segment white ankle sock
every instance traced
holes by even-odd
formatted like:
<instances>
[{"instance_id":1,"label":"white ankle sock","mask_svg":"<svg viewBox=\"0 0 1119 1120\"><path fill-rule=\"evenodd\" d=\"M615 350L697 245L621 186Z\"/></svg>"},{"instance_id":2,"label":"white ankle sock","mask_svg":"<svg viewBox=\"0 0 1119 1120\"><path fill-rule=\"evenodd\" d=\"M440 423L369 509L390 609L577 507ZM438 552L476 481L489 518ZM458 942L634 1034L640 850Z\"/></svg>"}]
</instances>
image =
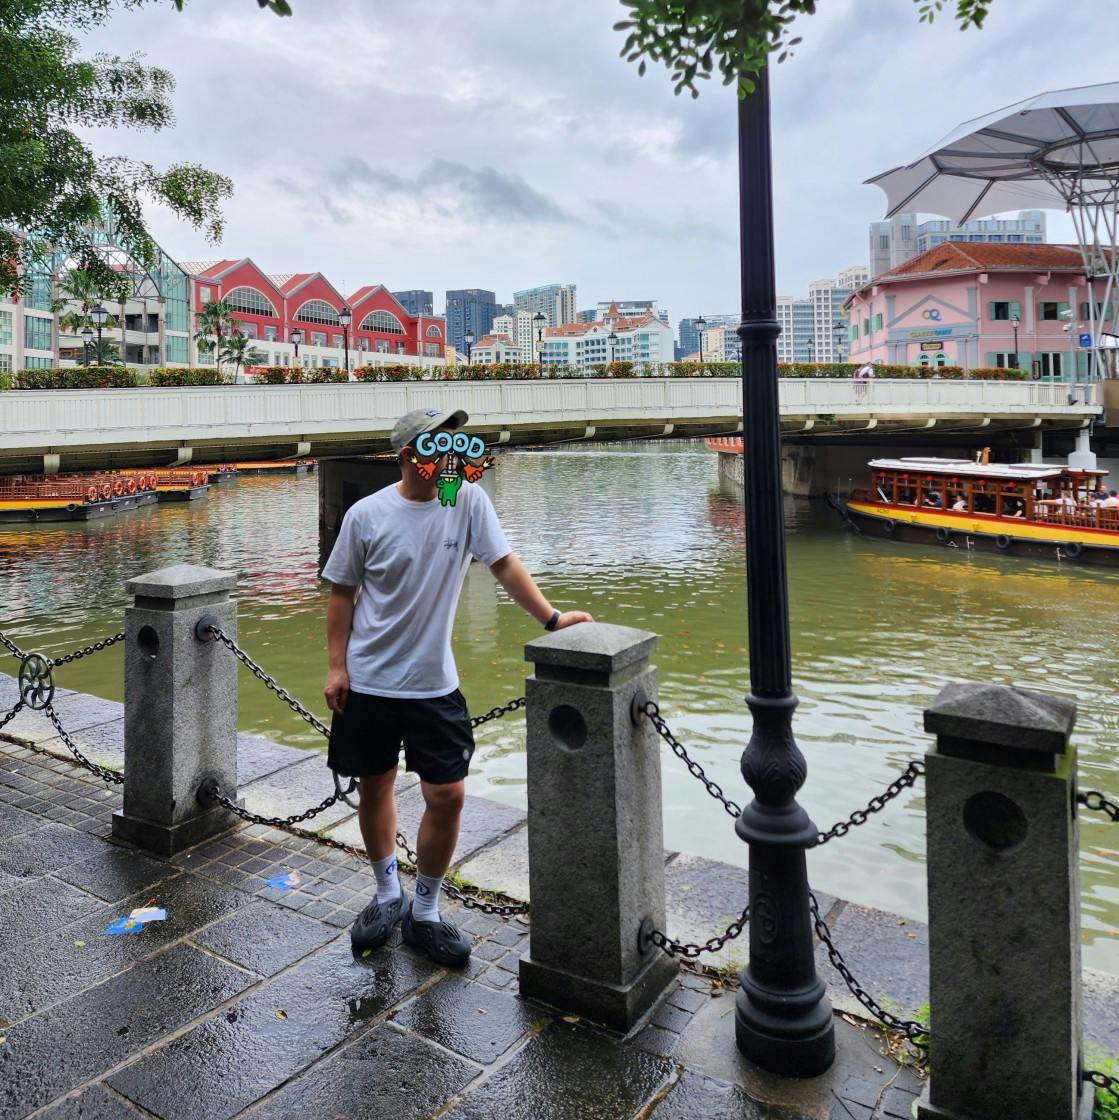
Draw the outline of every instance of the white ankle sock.
<instances>
[{"instance_id":1,"label":"white ankle sock","mask_svg":"<svg viewBox=\"0 0 1119 1120\"><path fill-rule=\"evenodd\" d=\"M394 853L378 860L369 859L377 882L376 898L379 903L386 903L394 900L402 895L398 877L396 857Z\"/></svg>"},{"instance_id":2,"label":"white ankle sock","mask_svg":"<svg viewBox=\"0 0 1119 1120\"><path fill-rule=\"evenodd\" d=\"M415 895L412 907L413 918L418 921L437 922L441 921L438 904L438 898L443 882L443 876L433 877L417 873Z\"/></svg>"}]
</instances>

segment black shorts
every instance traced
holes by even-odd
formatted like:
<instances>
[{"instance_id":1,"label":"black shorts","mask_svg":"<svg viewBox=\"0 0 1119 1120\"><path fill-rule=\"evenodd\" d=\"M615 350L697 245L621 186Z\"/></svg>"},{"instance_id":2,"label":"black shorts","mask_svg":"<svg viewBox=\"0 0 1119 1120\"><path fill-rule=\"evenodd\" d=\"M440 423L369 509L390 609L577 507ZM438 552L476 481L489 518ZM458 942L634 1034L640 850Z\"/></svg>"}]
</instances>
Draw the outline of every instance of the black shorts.
<instances>
[{"instance_id":1,"label":"black shorts","mask_svg":"<svg viewBox=\"0 0 1119 1120\"><path fill-rule=\"evenodd\" d=\"M404 699L375 696L349 691L343 714L333 714L328 751L328 765L342 775L359 778L376 776L388 772L398 765L400 749L403 745L407 770L417 773L423 780L437 784L453 783L466 778L475 744L466 702L458 689L448 695L424 699Z\"/></svg>"}]
</instances>

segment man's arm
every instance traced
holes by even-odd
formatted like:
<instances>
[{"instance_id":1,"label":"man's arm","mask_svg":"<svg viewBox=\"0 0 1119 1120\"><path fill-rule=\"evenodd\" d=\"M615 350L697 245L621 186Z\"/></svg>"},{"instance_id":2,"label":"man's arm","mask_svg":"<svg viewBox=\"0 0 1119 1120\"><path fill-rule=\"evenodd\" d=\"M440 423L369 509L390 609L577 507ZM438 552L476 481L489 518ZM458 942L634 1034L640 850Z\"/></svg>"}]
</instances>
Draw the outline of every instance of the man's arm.
<instances>
[{"instance_id":1,"label":"man's arm","mask_svg":"<svg viewBox=\"0 0 1119 1120\"><path fill-rule=\"evenodd\" d=\"M490 566L490 570L512 599L543 626L552 616L554 608L540 590L527 570L515 553L509 553ZM560 629L582 622L594 622L593 617L589 613L580 611L568 611L560 614L555 629Z\"/></svg>"},{"instance_id":2,"label":"man's arm","mask_svg":"<svg viewBox=\"0 0 1119 1120\"><path fill-rule=\"evenodd\" d=\"M346 665L346 653L351 630L357 587L332 583L327 609L328 670L324 692L328 707L332 712L343 713L349 689L349 680Z\"/></svg>"}]
</instances>

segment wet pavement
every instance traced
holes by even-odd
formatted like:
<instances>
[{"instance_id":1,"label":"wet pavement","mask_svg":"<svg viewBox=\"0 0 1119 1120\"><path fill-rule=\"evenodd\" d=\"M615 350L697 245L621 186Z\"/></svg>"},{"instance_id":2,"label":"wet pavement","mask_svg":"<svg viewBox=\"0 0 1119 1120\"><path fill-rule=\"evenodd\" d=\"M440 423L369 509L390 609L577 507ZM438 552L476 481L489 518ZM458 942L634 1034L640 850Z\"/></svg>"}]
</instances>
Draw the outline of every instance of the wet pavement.
<instances>
[{"instance_id":1,"label":"wet pavement","mask_svg":"<svg viewBox=\"0 0 1119 1120\"><path fill-rule=\"evenodd\" d=\"M0 743L0 1120L32 1116L54 1120L324 1116L413 1120L437 1115L459 1120L678 1120L716 1116L737 1120L899 1120L908 1116L921 1082L885 1054L879 1032L837 1015L839 1058L827 1076L798 1083L769 1078L741 1058L734 1047L733 997L705 977L682 971L677 989L625 1040L519 999L517 962L527 948L528 922L498 919L448 904L446 913L474 936L477 948L464 971L440 969L400 943L398 930L385 950L354 957L347 926L373 890L372 874L363 860L310 838L250 825L164 861L112 841L109 821L121 795L69 761L7 740ZM103 933L113 920L147 904L165 908L168 916L126 936ZM299 888L282 893L264 881L297 871ZM492 839L508 821L478 825Z\"/></svg>"}]
</instances>

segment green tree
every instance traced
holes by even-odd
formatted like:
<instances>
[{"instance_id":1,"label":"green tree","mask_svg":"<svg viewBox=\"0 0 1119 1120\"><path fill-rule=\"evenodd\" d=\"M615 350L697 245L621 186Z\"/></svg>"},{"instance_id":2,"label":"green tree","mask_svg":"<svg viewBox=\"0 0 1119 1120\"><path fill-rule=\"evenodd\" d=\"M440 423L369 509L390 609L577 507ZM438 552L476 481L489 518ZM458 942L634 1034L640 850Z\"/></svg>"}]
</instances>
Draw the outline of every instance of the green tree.
<instances>
[{"instance_id":1,"label":"green tree","mask_svg":"<svg viewBox=\"0 0 1119 1120\"><path fill-rule=\"evenodd\" d=\"M90 312L96 305L108 302L118 302L127 297L128 282L126 278L116 275L113 289L106 289L99 279L85 269L73 268L58 280L58 298L53 301L51 310L59 315L59 329L65 333L77 334L85 327L94 327ZM111 315L102 329L108 329L116 326L116 321Z\"/></svg>"},{"instance_id":2,"label":"green tree","mask_svg":"<svg viewBox=\"0 0 1119 1120\"><path fill-rule=\"evenodd\" d=\"M232 362L234 367L234 378L238 377L244 366L262 364L265 360L265 355L255 347L254 341L236 329L225 341L219 353L219 361Z\"/></svg>"},{"instance_id":3,"label":"green tree","mask_svg":"<svg viewBox=\"0 0 1119 1120\"><path fill-rule=\"evenodd\" d=\"M51 246L66 245L75 263L110 289L114 271L98 253L88 231L111 209L134 254L147 266L155 263L155 247L142 215L141 199L153 198L216 241L223 227L218 204L233 191L229 178L188 162L159 170L151 164L121 156L97 156L72 128L117 127L158 130L171 125L173 78L167 70L143 65L138 56L81 58L78 37L104 24L116 11L136 8L157 0L1 0L0 5L0 243L0 291L23 291L27 273L46 259ZM283 16L291 13L287 0L257 0L258 5ZM173 0L180 10L185 0Z\"/></svg>"},{"instance_id":4,"label":"green tree","mask_svg":"<svg viewBox=\"0 0 1119 1120\"><path fill-rule=\"evenodd\" d=\"M196 332L194 336L200 351L215 354L217 364L219 368L224 356L224 352L227 339L236 332L238 321L234 318L232 309L228 300L210 300L196 316Z\"/></svg>"},{"instance_id":5,"label":"green tree","mask_svg":"<svg viewBox=\"0 0 1119 1120\"><path fill-rule=\"evenodd\" d=\"M621 0L630 17L615 24L615 30L629 32L620 54L630 61L639 61L639 73L644 75L648 63L662 63L671 70L676 95L687 89L694 98L698 96L697 80L708 80L717 72L725 85L737 84L740 98L749 94L754 88L753 78L773 53L781 63L791 54L802 37L791 34L796 17L815 14L818 0ZM915 0L919 21L931 23L947 3L954 4L956 20L962 30L981 27L994 0Z\"/></svg>"}]
</instances>

